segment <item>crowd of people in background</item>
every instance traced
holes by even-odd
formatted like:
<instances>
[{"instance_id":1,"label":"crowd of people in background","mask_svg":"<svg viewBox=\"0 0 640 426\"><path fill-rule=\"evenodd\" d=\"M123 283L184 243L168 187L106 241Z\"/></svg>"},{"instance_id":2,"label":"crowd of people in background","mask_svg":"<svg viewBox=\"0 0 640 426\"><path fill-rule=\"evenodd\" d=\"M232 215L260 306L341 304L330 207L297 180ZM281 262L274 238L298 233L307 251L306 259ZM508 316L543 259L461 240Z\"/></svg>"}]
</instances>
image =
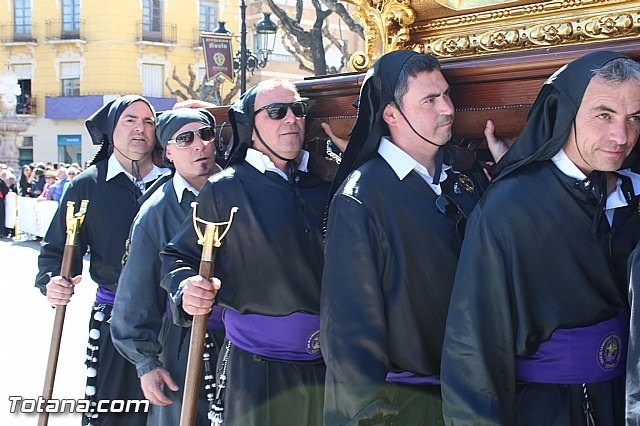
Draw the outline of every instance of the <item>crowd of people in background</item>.
<instances>
[{"instance_id":1,"label":"crowd of people in background","mask_svg":"<svg viewBox=\"0 0 640 426\"><path fill-rule=\"evenodd\" d=\"M4 227L5 210L5 199L8 192L13 192L20 196L45 200L60 201L70 183L82 170L78 163L50 163L38 162L24 165L19 172L4 164L0 163L0 238L9 238L14 236L14 229ZM19 173L19 177L15 174Z\"/></svg>"}]
</instances>

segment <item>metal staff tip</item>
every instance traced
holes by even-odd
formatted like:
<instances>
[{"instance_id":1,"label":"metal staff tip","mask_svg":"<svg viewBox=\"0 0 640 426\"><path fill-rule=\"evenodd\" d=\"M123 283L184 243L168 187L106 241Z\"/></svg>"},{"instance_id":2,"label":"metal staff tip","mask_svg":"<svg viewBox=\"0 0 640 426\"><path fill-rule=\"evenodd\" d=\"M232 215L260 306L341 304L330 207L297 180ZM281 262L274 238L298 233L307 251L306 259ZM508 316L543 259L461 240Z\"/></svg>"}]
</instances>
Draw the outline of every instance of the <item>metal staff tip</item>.
<instances>
[{"instance_id":1,"label":"metal staff tip","mask_svg":"<svg viewBox=\"0 0 640 426\"><path fill-rule=\"evenodd\" d=\"M198 244L203 245L203 259L208 258L212 258L212 251L214 247L220 247L222 239L224 238L230 229L235 214L238 210L238 207L233 207L230 212L229 220L221 222L210 222L200 218L197 215L198 202L192 202L191 205L193 209L192 218L193 216L193 224L195 231L198 236ZM204 233L200 228L201 224L205 226ZM220 235L219 228L224 227L223 231Z\"/></svg>"}]
</instances>

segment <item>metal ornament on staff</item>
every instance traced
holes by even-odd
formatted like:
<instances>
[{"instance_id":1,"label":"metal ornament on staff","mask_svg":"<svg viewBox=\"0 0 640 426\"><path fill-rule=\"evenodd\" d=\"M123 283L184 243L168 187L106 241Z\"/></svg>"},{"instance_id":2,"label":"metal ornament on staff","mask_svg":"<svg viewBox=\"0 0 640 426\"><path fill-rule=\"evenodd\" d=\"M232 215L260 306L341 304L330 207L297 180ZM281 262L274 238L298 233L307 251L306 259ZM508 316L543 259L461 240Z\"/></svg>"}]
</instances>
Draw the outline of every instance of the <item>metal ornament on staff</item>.
<instances>
[{"instance_id":1,"label":"metal ornament on staff","mask_svg":"<svg viewBox=\"0 0 640 426\"><path fill-rule=\"evenodd\" d=\"M60 275L67 281L71 281L71 272L75 248L75 243L77 235L85 217L89 201L87 200L82 200L78 213L74 213L74 202L70 201L66 203L66 240L63 255ZM66 309L66 305L56 306L56 311L53 328L52 335L43 391L43 400L48 401L52 396L63 328ZM45 410L40 415L38 421L38 426L46 426L48 423L48 417L49 413Z\"/></svg>"},{"instance_id":2,"label":"metal ornament on staff","mask_svg":"<svg viewBox=\"0 0 640 426\"><path fill-rule=\"evenodd\" d=\"M183 397L183 402L180 419L180 426L192 426L195 419L203 357L206 328L207 314L202 315L194 315L191 333ZM199 275L207 279L212 279L214 272L214 259L215 249L221 246L221 242L230 229L234 215L238 211L238 207L233 207L230 213L229 220L225 222L209 222L197 217L197 202L191 203L193 214L193 225L198 238L198 244L202 245L202 254L199 269ZM225 227L223 233L219 232L219 227ZM205 226L203 233L200 228L201 224Z\"/></svg>"}]
</instances>

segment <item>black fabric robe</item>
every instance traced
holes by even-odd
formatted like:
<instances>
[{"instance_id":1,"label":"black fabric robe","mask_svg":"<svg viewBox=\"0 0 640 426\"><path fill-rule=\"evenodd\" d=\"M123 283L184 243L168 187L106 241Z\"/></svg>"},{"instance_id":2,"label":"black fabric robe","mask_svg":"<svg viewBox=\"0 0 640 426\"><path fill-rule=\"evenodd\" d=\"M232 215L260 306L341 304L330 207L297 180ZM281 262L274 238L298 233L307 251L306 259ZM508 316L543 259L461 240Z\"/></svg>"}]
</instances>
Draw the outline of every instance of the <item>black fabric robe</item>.
<instances>
[{"instance_id":1,"label":"black fabric robe","mask_svg":"<svg viewBox=\"0 0 640 426\"><path fill-rule=\"evenodd\" d=\"M424 376L439 376L441 351L448 305L461 243L456 226L459 215L446 216L435 205L437 195L418 173L413 171L401 181L387 162L378 154L353 172L345 181L332 201L329 213L321 305L321 343L327 369L325 397L325 425L339 425L374 418L399 407L388 393L389 385L385 385L386 373L407 371ZM487 181L476 181L473 193L467 192L458 181L459 173L447 170L448 177L441 185L443 192L455 200L465 213L469 214L485 189ZM441 422L439 390L436 386L437 412L431 411L428 425ZM422 424L419 418L412 418L410 424ZM428 397L421 404L430 402Z\"/></svg>"},{"instance_id":2,"label":"black fabric robe","mask_svg":"<svg viewBox=\"0 0 640 426\"><path fill-rule=\"evenodd\" d=\"M123 172L106 182L108 159L104 159L77 176L69 186L45 236L38 262L39 271L36 280L36 285L45 295L46 285L52 276L59 275L66 236L66 202L75 201L75 211L79 209L82 200L89 200L86 215L77 237L71 276L81 274L83 256L91 247L91 257L89 271L93 281L115 293L122 266L122 261L130 226L139 208L138 199L140 191ZM100 338L89 343L99 347L99 365L97 377L88 379L88 384L97 388L94 400L132 399L144 399L134 367L115 350L110 335L110 322L111 306L95 302L92 310L89 327L100 330ZM83 415L83 424L118 425L125 424L133 426L146 424L146 413L133 414L99 413L97 420L90 421ZM96 321L94 314L99 311L105 314L104 321ZM97 357L90 349L90 358Z\"/></svg>"},{"instance_id":3,"label":"black fabric robe","mask_svg":"<svg viewBox=\"0 0 640 426\"><path fill-rule=\"evenodd\" d=\"M584 425L582 385L520 384L516 381L515 359L532 355L555 329L589 326L612 318L628 309L625 284L616 281L612 271L608 229L602 229L598 238L591 230L597 204L595 196L578 181L565 175L550 160L531 164L493 183L471 216L467 228L450 304L442 360L442 387L445 420L450 424ZM587 388L595 407L596 425L622 425L624 408L624 376L607 382L587 384Z\"/></svg>"},{"instance_id":4,"label":"black fabric robe","mask_svg":"<svg viewBox=\"0 0 640 426\"><path fill-rule=\"evenodd\" d=\"M232 207L239 207L229 232L216 252L215 275L221 279L222 287L216 298L219 304L238 312L277 316L300 312L319 314L321 277L323 261L322 223L330 184L309 173L299 172L300 182L290 183L274 172L261 173L247 162L240 162L209 179L198 196L198 216L206 221L227 221ZM224 396L224 424L241 426L300 425L317 425L321 423L325 366L322 361L296 362L268 359L232 346L228 355L227 381ZM191 219L188 219L162 253L163 273L167 273L161 284L173 294L172 309L175 321L187 325L192 319L181 309L181 292L177 289L183 279L197 274L201 253ZM218 381L221 369L219 364L216 375ZM223 348L219 363L225 355Z\"/></svg>"},{"instance_id":5,"label":"black fabric robe","mask_svg":"<svg viewBox=\"0 0 640 426\"><path fill-rule=\"evenodd\" d=\"M108 158L84 171L73 180L63 198L44 239L38 262L39 271L36 280L36 285L45 295L45 287L51 276L59 275L66 236L66 202L71 201L75 202L75 211L79 209L82 200L89 200L86 216L76 240L76 248L72 272L72 277L82 272L82 258L90 245L91 249L90 275L93 281L115 293L130 226L139 208L138 199L140 192L127 177L122 173L108 181L105 180L107 171Z\"/></svg>"},{"instance_id":6,"label":"black fabric robe","mask_svg":"<svg viewBox=\"0 0 640 426\"><path fill-rule=\"evenodd\" d=\"M227 221L232 207L239 207L230 231L216 251L215 275L224 283L216 298L219 304L239 312L278 316L299 312L318 314L323 253L322 225L329 185L310 173L300 173L300 181L293 186L274 172L261 173L244 161L209 179L198 196L198 216L204 220L218 222ZM197 238L191 218L188 218L162 253L163 275L163 286L175 295L179 305L181 295L177 291L181 280L197 274L202 250L196 242ZM174 311L174 319L186 318L181 308Z\"/></svg>"},{"instance_id":7,"label":"black fabric robe","mask_svg":"<svg viewBox=\"0 0 640 426\"><path fill-rule=\"evenodd\" d=\"M160 252L176 232L191 210L187 194L183 195L182 203L178 202L172 179L154 192L142 206L131 229L129 255L120 277L112 314L111 335L115 346L136 368L139 377L159 367L163 367L169 372L180 389L174 392L165 387L164 393L173 401L169 406L151 405L148 420L149 424L179 424L189 344L189 332L174 324L171 318L165 315L167 292L159 285L161 278L161 267ZM203 387L198 399L196 425L208 425L208 403ZM210 354L214 367L225 332L220 331Z\"/></svg>"},{"instance_id":8,"label":"black fabric robe","mask_svg":"<svg viewBox=\"0 0 640 426\"><path fill-rule=\"evenodd\" d=\"M630 426L635 426L640 425L640 301L640 243L629 258L629 300L631 312L630 321L630 325L629 348L627 358L626 400L626 424Z\"/></svg>"}]
</instances>

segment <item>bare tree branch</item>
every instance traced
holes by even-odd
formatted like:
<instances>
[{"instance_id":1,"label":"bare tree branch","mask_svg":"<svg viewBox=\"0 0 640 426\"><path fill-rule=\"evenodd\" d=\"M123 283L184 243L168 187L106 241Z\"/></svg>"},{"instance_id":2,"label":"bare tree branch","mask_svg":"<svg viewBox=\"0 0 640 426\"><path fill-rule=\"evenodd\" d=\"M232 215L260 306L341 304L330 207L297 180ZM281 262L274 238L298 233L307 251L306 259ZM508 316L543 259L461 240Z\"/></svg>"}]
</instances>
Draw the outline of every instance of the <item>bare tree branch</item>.
<instances>
[{"instance_id":1,"label":"bare tree branch","mask_svg":"<svg viewBox=\"0 0 640 426\"><path fill-rule=\"evenodd\" d=\"M295 21L299 24L301 21L302 16L303 12L303 0L297 0L296 3L296 12Z\"/></svg>"},{"instance_id":2,"label":"bare tree branch","mask_svg":"<svg viewBox=\"0 0 640 426\"><path fill-rule=\"evenodd\" d=\"M349 57L349 53L345 42L334 37L326 25L323 29L323 37L330 41L330 44L336 47L341 53L340 66L336 68L332 66L332 70L329 70L330 73L340 73L347 64L347 58Z\"/></svg>"},{"instance_id":3,"label":"bare tree branch","mask_svg":"<svg viewBox=\"0 0 640 426\"><path fill-rule=\"evenodd\" d=\"M267 3L272 11L278 18L282 26L284 31L291 34L295 37L303 44L310 44L310 41L305 42L302 40L310 38L309 33L302 28L299 23L289 17L285 11L275 4L273 0L267 0Z\"/></svg>"},{"instance_id":4,"label":"bare tree branch","mask_svg":"<svg viewBox=\"0 0 640 426\"><path fill-rule=\"evenodd\" d=\"M338 15L348 26L349 30L359 35L360 39L364 39L364 32L362 26L353 20L349 13L341 2L337 0L321 0L327 7Z\"/></svg>"},{"instance_id":5,"label":"bare tree branch","mask_svg":"<svg viewBox=\"0 0 640 426\"><path fill-rule=\"evenodd\" d=\"M227 105L231 103L231 99L240 91L241 83L240 78L236 78L234 85L227 95L226 95L221 104L223 105Z\"/></svg>"},{"instance_id":6,"label":"bare tree branch","mask_svg":"<svg viewBox=\"0 0 640 426\"><path fill-rule=\"evenodd\" d=\"M182 90L178 89L175 90L171 88L170 83L169 85L169 80L165 80L165 85L169 91L171 95L175 96L176 97L181 100L185 100L189 99L189 96L185 94Z\"/></svg>"},{"instance_id":7,"label":"bare tree branch","mask_svg":"<svg viewBox=\"0 0 640 426\"><path fill-rule=\"evenodd\" d=\"M299 69L313 73L314 73L314 70L310 67L305 64L303 59L301 55L295 50L294 49L293 45L289 44L283 43L284 48L295 58L298 63L299 67Z\"/></svg>"}]
</instances>

